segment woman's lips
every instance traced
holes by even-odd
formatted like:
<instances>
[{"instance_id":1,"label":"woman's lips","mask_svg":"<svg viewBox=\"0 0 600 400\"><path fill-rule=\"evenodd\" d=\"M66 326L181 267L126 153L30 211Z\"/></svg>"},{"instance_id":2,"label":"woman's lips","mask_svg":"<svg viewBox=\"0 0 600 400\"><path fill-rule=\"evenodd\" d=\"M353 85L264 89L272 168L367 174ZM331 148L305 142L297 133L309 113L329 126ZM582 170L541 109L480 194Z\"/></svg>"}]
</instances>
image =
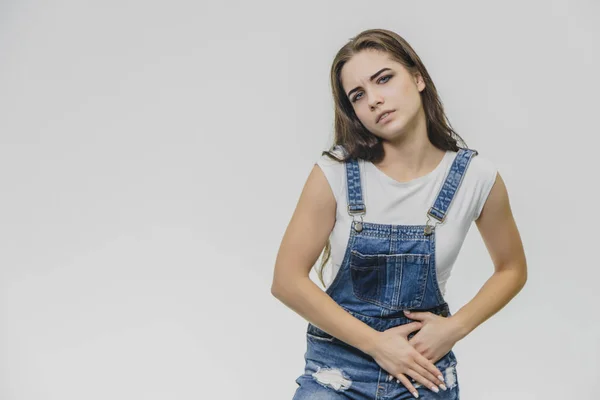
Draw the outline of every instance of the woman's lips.
<instances>
[{"instance_id":1,"label":"woman's lips","mask_svg":"<svg viewBox=\"0 0 600 400\"><path fill-rule=\"evenodd\" d=\"M392 111L388 113L387 116L382 117L378 122L378 123L382 123L388 121L392 116L395 112L396 111Z\"/></svg>"}]
</instances>

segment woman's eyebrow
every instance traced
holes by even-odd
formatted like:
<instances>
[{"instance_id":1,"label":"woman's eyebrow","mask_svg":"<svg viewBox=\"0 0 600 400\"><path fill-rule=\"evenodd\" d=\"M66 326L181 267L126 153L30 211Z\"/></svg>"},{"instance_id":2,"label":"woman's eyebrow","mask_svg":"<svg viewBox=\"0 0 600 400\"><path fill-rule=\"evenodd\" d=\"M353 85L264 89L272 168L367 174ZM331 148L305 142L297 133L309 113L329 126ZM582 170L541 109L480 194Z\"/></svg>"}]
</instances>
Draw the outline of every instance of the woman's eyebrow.
<instances>
[{"instance_id":1,"label":"woman's eyebrow","mask_svg":"<svg viewBox=\"0 0 600 400\"><path fill-rule=\"evenodd\" d=\"M386 67L380 70L371 76L369 79L371 81L374 79L383 72L387 70L391 70L391 69ZM359 87L356 87L348 92L347 96L350 97L351 94L359 89Z\"/></svg>"}]
</instances>

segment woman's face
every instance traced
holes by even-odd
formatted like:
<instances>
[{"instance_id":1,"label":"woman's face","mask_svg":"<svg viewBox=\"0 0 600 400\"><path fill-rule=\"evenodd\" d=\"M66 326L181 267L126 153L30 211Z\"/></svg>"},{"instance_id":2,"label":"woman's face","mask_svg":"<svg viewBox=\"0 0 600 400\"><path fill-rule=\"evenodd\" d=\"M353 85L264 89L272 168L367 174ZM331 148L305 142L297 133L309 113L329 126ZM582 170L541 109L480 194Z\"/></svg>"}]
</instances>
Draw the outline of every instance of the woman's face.
<instances>
[{"instance_id":1,"label":"woman's face","mask_svg":"<svg viewBox=\"0 0 600 400\"><path fill-rule=\"evenodd\" d=\"M396 61L390 59L386 53L369 49L354 55L343 67L341 73L341 79L344 92L352 105L356 114L364 126L373 134L387 140L392 140L412 127L419 116L424 117L420 93L424 88L425 84L419 75L413 77L404 66ZM394 110L387 118L377 121L378 116L385 110Z\"/></svg>"}]
</instances>

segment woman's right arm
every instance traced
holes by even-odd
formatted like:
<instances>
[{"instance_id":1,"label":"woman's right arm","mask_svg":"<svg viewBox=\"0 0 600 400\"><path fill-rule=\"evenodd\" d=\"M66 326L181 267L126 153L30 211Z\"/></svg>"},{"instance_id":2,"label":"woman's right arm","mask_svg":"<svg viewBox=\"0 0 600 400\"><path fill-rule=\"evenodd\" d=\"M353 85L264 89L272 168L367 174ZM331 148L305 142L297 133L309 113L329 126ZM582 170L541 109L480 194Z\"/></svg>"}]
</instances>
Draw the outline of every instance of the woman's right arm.
<instances>
[{"instance_id":1,"label":"woman's right arm","mask_svg":"<svg viewBox=\"0 0 600 400\"><path fill-rule=\"evenodd\" d=\"M309 278L309 273L322 251L335 224L336 202L334 195L322 170L318 165L314 165L302 191L298 203L283 237L276 259L271 292L280 301L314 325L333 336L373 357L379 365L394 376L412 392L416 389L404 374L408 375L429 388L443 382L436 377L441 375L439 370L408 343L407 334L421 328L421 323L417 321L379 332L347 312Z\"/></svg>"},{"instance_id":2,"label":"woman's right arm","mask_svg":"<svg viewBox=\"0 0 600 400\"><path fill-rule=\"evenodd\" d=\"M309 273L322 251L335 223L336 207L336 200L323 172L316 163L307 179L292 217L283 237L276 259L271 292L280 301L314 325L333 336L369 354L374 346L377 331L345 311L309 278Z\"/></svg>"}]
</instances>

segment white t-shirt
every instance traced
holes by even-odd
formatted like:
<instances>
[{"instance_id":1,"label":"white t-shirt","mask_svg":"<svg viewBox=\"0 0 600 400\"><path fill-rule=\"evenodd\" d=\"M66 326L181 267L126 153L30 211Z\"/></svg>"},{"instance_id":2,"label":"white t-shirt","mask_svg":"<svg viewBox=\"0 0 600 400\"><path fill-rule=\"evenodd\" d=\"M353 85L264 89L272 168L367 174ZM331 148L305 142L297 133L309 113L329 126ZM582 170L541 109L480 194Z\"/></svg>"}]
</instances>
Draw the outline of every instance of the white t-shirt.
<instances>
[{"instance_id":1,"label":"white t-shirt","mask_svg":"<svg viewBox=\"0 0 600 400\"><path fill-rule=\"evenodd\" d=\"M407 182L398 182L387 175L370 162L360 159L361 185L366 212L363 216L363 222L400 225L424 225L427 221L427 212L433 204L436 197L457 153L449 150L435 169L427 174ZM446 220L436 226L436 268L438 281L441 293L445 295L446 283L450 276L453 265L472 222L478 218L496 178L497 169L493 163L478 153L473 156L447 213ZM337 202L336 221L330 236L331 250L331 263L326 264L322 275L327 289L339 270L349 240L352 218L347 212L346 172L344 163L333 159L323 153L316 162L325 174ZM438 223L436 219L431 218L432 223Z\"/></svg>"}]
</instances>

